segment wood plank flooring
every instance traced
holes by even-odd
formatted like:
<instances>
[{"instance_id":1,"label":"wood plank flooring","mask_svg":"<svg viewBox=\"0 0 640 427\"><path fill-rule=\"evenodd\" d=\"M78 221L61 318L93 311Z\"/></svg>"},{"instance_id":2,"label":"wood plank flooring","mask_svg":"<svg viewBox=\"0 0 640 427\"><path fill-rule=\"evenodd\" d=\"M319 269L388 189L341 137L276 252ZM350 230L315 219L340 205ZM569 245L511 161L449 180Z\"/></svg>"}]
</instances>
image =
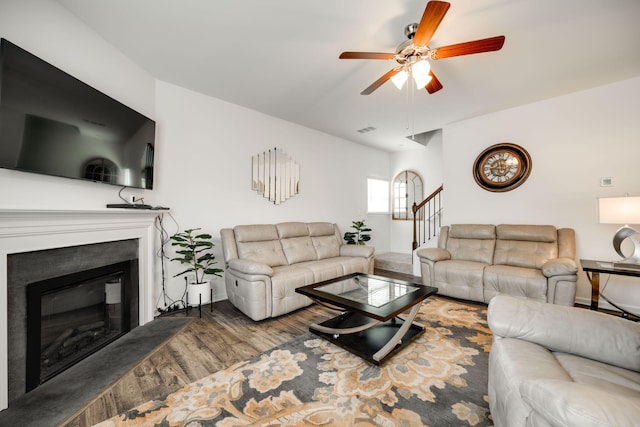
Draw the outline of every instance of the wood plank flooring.
<instances>
[{"instance_id":1,"label":"wood plank flooring","mask_svg":"<svg viewBox=\"0 0 640 427\"><path fill-rule=\"evenodd\" d=\"M198 318L198 309L191 309L188 316L195 319L163 346L156 350L88 405L78 411L63 423L63 427L81 427L90 426L164 394L172 392L185 385L286 342L307 332L309 323L322 321L336 314L317 304L312 305L285 316L258 322L254 322L232 306L227 300L213 304L213 311L209 311L209 306L203 307L202 318ZM185 316L185 313L177 313L172 316Z\"/></svg>"}]
</instances>

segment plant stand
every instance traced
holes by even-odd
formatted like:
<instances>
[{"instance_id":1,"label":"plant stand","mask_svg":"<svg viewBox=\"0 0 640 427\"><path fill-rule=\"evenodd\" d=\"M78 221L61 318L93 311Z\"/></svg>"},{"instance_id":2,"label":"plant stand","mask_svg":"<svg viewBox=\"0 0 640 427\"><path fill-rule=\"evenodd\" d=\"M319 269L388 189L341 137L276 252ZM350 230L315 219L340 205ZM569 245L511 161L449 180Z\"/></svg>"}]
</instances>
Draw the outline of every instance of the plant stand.
<instances>
[{"instance_id":1,"label":"plant stand","mask_svg":"<svg viewBox=\"0 0 640 427\"><path fill-rule=\"evenodd\" d=\"M200 292L198 296L199 298L199 302L197 306L199 311L199 318L202 318L202 295ZM209 303L210 307L210 312L213 312L213 291L214 290L210 289L210 299ZM187 303L185 313L187 316L189 312L192 307L189 303ZM187 290L187 292L187 296L186 297L188 302L188 292Z\"/></svg>"}]
</instances>

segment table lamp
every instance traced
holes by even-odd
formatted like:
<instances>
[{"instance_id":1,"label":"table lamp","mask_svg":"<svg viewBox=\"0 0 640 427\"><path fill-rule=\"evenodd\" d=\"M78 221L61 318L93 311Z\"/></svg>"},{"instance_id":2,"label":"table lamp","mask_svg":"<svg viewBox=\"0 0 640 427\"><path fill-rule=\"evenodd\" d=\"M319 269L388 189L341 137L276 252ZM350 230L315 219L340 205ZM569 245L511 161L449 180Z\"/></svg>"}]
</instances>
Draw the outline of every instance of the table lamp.
<instances>
[{"instance_id":1,"label":"table lamp","mask_svg":"<svg viewBox=\"0 0 640 427\"><path fill-rule=\"evenodd\" d=\"M628 224L640 224L640 197L625 196L627 197L607 197L598 199L598 215L599 223L606 224L625 224L614 234L613 243L614 248L619 255L624 258L620 263L636 266L640 266L640 233ZM621 249L621 244L627 238L633 245L633 253L626 258Z\"/></svg>"}]
</instances>

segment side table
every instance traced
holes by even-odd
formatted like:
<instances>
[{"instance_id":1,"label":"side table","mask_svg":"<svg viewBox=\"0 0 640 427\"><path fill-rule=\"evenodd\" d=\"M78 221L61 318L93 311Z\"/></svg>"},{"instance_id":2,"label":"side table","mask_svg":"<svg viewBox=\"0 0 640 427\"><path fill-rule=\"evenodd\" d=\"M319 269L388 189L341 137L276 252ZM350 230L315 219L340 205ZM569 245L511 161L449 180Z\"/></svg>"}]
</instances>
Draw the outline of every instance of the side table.
<instances>
[{"instance_id":1,"label":"side table","mask_svg":"<svg viewBox=\"0 0 640 427\"><path fill-rule=\"evenodd\" d=\"M591 301L590 310L597 310L599 301L600 291L600 273L614 275L640 277L640 268L618 266L613 262L604 261L586 260L581 259L580 262L582 269L586 274L591 283L592 290L591 295ZM622 312L625 317L629 315L636 317L638 316L626 311L604 297L610 304Z\"/></svg>"}]
</instances>

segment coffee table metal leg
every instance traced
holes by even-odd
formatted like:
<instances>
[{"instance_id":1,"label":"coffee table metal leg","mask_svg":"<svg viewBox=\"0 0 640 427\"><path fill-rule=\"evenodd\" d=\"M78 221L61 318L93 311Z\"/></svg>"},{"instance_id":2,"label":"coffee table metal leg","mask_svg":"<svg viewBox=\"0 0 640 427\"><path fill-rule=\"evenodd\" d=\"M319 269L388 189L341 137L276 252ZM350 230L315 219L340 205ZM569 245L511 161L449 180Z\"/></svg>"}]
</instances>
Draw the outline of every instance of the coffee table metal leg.
<instances>
[{"instance_id":1,"label":"coffee table metal leg","mask_svg":"<svg viewBox=\"0 0 640 427\"><path fill-rule=\"evenodd\" d=\"M395 348L397 344L401 342L402 338L405 336L410 327L414 324L413 320L414 320L419 310L421 304L414 305L402 326L398 330L394 336L378 351L372 356L375 361L380 361Z\"/></svg>"}]
</instances>

